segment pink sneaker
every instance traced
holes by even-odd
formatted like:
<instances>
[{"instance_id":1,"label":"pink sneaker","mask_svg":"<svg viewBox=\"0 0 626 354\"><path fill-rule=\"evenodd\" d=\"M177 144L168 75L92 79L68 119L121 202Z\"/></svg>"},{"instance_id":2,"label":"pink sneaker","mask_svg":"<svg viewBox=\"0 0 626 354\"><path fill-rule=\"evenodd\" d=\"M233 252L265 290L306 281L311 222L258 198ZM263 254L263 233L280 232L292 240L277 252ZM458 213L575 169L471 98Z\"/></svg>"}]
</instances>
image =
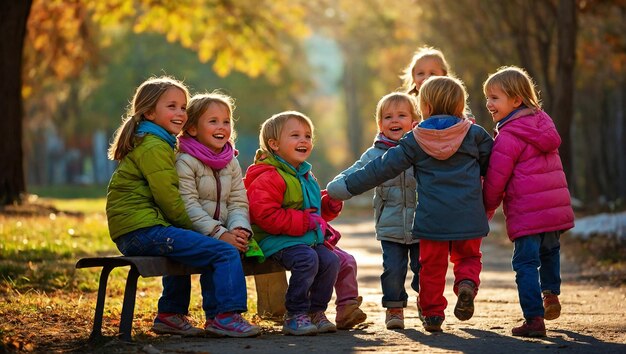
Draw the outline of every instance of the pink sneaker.
<instances>
[{"instance_id":1,"label":"pink sneaker","mask_svg":"<svg viewBox=\"0 0 626 354\"><path fill-rule=\"evenodd\" d=\"M186 315L170 313L159 313L154 321L152 331L158 334L176 334L186 336L195 336L204 333L201 329L193 326Z\"/></svg>"},{"instance_id":2,"label":"pink sneaker","mask_svg":"<svg viewBox=\"0 0 626 354\"><path fill-rule=\"evenodd\" d=\"M212 321L207 320L205 330L212 333L223 336L242 338L245 337L252 337L260 334L260 328L251 324L247 321L238 313L229 312L229 313L218 314Z\"/></svg>"}]
</instances>

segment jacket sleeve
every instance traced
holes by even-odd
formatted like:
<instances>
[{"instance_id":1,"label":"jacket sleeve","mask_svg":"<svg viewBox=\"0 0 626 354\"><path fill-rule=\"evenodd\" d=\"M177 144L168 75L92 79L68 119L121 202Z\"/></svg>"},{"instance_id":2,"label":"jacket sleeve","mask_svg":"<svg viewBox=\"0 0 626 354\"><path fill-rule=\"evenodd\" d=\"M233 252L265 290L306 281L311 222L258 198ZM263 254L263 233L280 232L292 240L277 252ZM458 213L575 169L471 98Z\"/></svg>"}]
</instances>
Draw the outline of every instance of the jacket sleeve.
<instances>
[{"instance_id":1,"label":"jacket sleeve","mask_svg":"<svg viewBox=\"0 0 626 354\"><path fill-rule=\"evenodd\" d=\"M500 204L504 197L506 187L512 175L515 165L523 147L520 141L511 136L502 132L495 140L489 161L486 176L483 183L483 196L485 209L488 213L494 211Z\"/></svg>"},{"instance_id":2,"label":"jacket sleeve","mask_svg":"<svg viewBox=\"0 0 626 354\"><path fill-rule=\"evenodd\" d=\"M228 214L227 226L229 230L232 230L239 227L247 230L252 233L252 229L250 224L249 211L249 205L248 200L243 182L241 165L234 157L229 166L232 176L231 183L231 188L227 202Z\"/></svg>"},{"instance_id":3,"label":"jacket sleeve","mask_svg":"<svg viewBox=\"0 0 626 354\"><path fill-rule=\"evenodd\" d=\"M307 213L301 210L286 208L282 207L286 185L281 176L275 171L266 172L254 179L249 185L247 193L250 205L250 216L251 222L270 234L279 235L302 236L308 231L309 225L309 218Z\"/></svg>"},{"instance_id":4,"label":"jacket sleeve","mask_svg":"<svg viewBox=\"0 0 626 354\"><path fill-rule=\"evenodd\" d=\"M185 206L179 192L179 178L175 168L175 157L174 153L168 145L164 143L162 144L155 144L149 148L143 153L141 158L136 161L138 167L148 182L149 187L156 204L163 213L167 221L180 228L191 228L191 222L186 211Z\"/></svg>"},{"instance_id":5,"label":"jacket sleeve","mask_svg":"<svg viewBox=\"0 0 626 354\"><path fill-rule=\"evenodd\" d=\"M345 182L348 192L353 195L357 195L375 187L392 178L397 176L413 165L414 161L417 161L417 152L421 150L415 139L413 134L408 134L400 140L398 145L390 149L383 155L374 159L361 168L349 174L345 178Z\"/></svg>"},{"instance_id":6,"label":"jacket sleeve","mask_svg":"<svg viewBox=\"0 0 626 354\"><path fill-rule=\"evenodd\" d=\"M327 184L326 189L328 195L334 199L341 200L348 200L353 196L347 189L345 181L345 177L350 174L358 170L364 166L370 161L372 160L371 151L374 148L370 148L363 153L359 160L336 176L332 181Z\"/></svg>"},{"instance_id":7,"label":"jacket sleeve","mask_svg":"<svg viewBox=\"0 0 626 354\"><path fill-rule=\"evenodd\" d=\"M479 134L478 139L478 148L479 156L478 161L479 159L480 173L482 177L486 175L492 150L493 146L493 139L481 126L480 128L481 134Z\"/></svg>"},{"instance_id":8,"label":"jacket sleeve","mask_svg":"<svg viewBox=\"0 0 626 354\"><path fill-rule=\"evenodd\" d=\"M203 207L199 200L200 193L196 181L196 176L204 172L199 170L202 166L200 162L196 160L191 155L179 155L176 163L176 167L180 181L179 189L181 197L184 201L187 212L192 223L193 230L205 235L211 235L215 228L220 226L220 222L214 219ZM212 235L218 239L223 232L219 232Z\"/></svg>"},{"instance_id":9,"label":"jacket sleeve","mask_svg":"<svg viewBox=\"0 0 626 354\"><path fill-rule=\"evenodd\" d=\"M323 219L327 221L331 221L338 217L343 207L343 202L339 200L330 197L326 190L322 190L321 199L321 215Z\"/></svg>"}]
</instances>

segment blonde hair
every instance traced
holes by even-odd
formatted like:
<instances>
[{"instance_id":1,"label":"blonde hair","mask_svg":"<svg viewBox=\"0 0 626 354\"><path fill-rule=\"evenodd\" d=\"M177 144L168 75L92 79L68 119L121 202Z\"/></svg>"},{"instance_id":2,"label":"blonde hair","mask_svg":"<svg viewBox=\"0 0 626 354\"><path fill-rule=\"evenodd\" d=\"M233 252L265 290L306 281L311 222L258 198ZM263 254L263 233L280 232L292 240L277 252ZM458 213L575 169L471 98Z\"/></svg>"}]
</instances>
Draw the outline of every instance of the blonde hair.
<instances>
[{"instance_id":1,"label":"blonde hair","mask_svg":"<svg viewBox=\"0 0 626 354\"><path fill-rule=\"evenodd\" d=\"M442 52L434 47L426 46L421 46L414 54L408 66L404 68L401 76L400 77L403 82L402 86L406 93L417 95L418 91L415 84L413 76L413 72L418 62L424 59L434 59L440 62L441 68L446 76L449 74L449 66Z\"/></svg>"},{"instance_id":2,"label":"blonde hair","mask_svg":"<svg viewBox=\"0 0 626 354\"><path fill-rule=\"evenodd\" d=\"M231 124L231 135L229 140L233 143L236 138L236 133L234 127L234 122L233 113L235 109L235 105L234 98L233 98L217 90L216 91L198 94L195 94L189 101L187 107L187 113L188 119L182 130L185 134L190 127L197 126L198 122L200 118L212 104L221 104L227 108Z\"/></svg>"},{"instance_id":3,"label":"blonde hair","mask_svg":"<svg viewBox=\"0 0 626 354\"><path fill-rule=\"evenodd\" d=\"M180 89L185 95L186 99L189 99L189 92L186 86L180 81L168 76L162 76L160 77L152 77L143 82L136 90L131 104L128 106L126 114L122 119L122 123L114 134L113 141L108 150L108 158L112 160L122 160L134 147L134 136L135 130L140 121L145 119L144 115L154 110L160 97L168 90L172 88Z\"/></svg>"},{"instance_id":4,"label":"blonde hair","mask_svg":"<svg viewBox=\"0 0 626 354\"><path fill-rule=\"evenodd\" d=\"M305 115L296 111L283 111L285 112L278 113L267 119L261 126L259 136L259 142L261 150L267 153L273 154L273 150L269 147L269 140L278 140L286 122L290 119L295 119L309 127L313 138L314 128L312 121Z\"/></svg>"},{"instance_id":5,"label":"blonde hair","mask_svg":"<svg viewBox=\"0 0 626 354\"><path fill-rule=\"evenodd\" d=\"M376 120L379 132L383 117L383 111L391 106L396 106L401 102L405 102L409 104L410 115L414 121L421 121L417 106L417 101L415 97L407 93L399 92L392 92L382 97L379 101L376 108Z\"/></svg>"},{"instance_id":6,"label":"blonde hair","mask_svg":"<svg viewBox=\"0 0 626 354\"><path fill-rule=\"evenodd\" d=\"M529 74L522 68L514 66L505 66L498 69L496 73L490 75L484 83L483 86L483 90L486 96L488 88L497 87L501 88L504 93L510 98L519 97L525 106L534 110L541 110L541 104L535 84Z\"/></svg>"},{"instance_id":7,"label":"blonde hair","mask_svg":"<svg viewBox=\"0 0 626 354\"><path fill-rule=\"evenodd\" d=\"M430 116L437 115L450 115L463 118L463 114L466 109L467 92L462 81L456 78L448 76L433 76L424 81L419 91L418 98L420 112L423 105L428 105L430 108Z\"/></svg>"}]
</instances>

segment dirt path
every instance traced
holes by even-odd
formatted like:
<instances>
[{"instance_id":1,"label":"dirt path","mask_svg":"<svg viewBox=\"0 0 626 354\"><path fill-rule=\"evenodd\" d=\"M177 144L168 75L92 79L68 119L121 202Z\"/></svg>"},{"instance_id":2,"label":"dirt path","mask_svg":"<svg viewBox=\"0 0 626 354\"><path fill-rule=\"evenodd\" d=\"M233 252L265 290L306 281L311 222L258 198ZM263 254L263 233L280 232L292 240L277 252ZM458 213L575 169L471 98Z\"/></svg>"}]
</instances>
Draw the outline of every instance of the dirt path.
<instances>
[{"instance_id":1,"label":"dirt path","mask_svg":"<svg viewBox=\"0 0 626 354\"><path fill-rule=\"evenodd\" d=\"M363 310L369 315L366 324L360 329L310 337L288 337L280 334L280 326L275 326L256 339L181 338L171 337L149 345L138 343L132 345L136 351L152 353L304 353L308 352L327 353L389 352L472 353L480 354L501 352L512 353L540 352L545 353L626 353L626 288L605 287L585 282L565 261L563 265L563 279L561 300L563 307L561 318L546 323L548 337L540 339L527 339L510 336L510 329L522 321L510 260L512 249L510 244L488 237L483 244L483 262L482 285L475 304L476 308L474 318L462 323L452 313L456 299L451 290L451 268L448 272L448 283L445 295L449 302L442 333L432 334L424 330L417 316L414 293L405 312L405 330L390 331L384 327L384 309L380 306L381 296L380 283L381 263L380 247L372 233L374 223L363 218L342 218L333 224L344 234L340 246L354 255L359 263L359 287L364 300ZM328 312L330 318L334 319L334 309L332 305ZM117 346L112 344L107 352ZM406 289L411 289L407 281Z\"/></svg>"}]
</instances>

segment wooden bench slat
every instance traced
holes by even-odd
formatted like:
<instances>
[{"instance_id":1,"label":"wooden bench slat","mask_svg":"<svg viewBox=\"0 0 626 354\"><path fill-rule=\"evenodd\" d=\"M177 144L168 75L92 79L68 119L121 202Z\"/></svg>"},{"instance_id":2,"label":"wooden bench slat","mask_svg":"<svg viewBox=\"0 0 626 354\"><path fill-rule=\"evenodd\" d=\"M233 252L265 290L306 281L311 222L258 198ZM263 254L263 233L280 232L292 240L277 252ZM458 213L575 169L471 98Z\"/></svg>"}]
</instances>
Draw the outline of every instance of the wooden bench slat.
<instances>
[{"instance_id":1,"label":"wooden bench slat","mask_svg":"<svg viewBox=\"0 0 626 354\"><path fill-rule=\"evenodd\" d=\"M130 257L124 256L112 256L110 257L93 257L80 259L76 264L76 268L109 267L135 266L137 270L142 277L150 277L168 275L179 275L200 274L202 269L187 266L173 261L166 257L150 256L134 256ZM259 263L254 260L244 259L242 262L245 276L272 273L286 270L271 258L262 263Z\"/></svg>"},{"instance_id":2,"label":"wooden bench slat","mask_svg":"<svg viewBox=\"0 0 626 354\"><path fill-rule=\"evenodd\" d=\"M202 273L200 269L189 267L171 260L165 257L141 256L125 257L127 256L115 256L113 257L103 257L83 258L76 263L76 268L103 267L107 266L110 267L135 266L139 274L143 277L150 277L168 275L182 275L197 274Z\"/></svg>"}]
</instances>

